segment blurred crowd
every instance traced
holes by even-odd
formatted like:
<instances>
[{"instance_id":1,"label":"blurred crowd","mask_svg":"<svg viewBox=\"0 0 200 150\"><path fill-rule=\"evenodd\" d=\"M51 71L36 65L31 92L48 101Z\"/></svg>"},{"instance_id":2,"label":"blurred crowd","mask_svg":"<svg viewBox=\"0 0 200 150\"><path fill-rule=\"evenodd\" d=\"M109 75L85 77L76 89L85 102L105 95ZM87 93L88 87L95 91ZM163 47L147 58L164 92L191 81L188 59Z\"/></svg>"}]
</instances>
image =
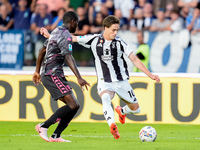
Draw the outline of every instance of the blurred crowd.
<instances>
[{"instance_id":1,"label":"blurred crowd","mask_svg":"<svg viewBox=\"0 0 200 150\"><path fill-rule=\"evenodd\" d=\"M10 29L19 29L25 31L27 36L30 36L32 46L28 46L30 50L26 50L31 54L25 56L25 65L33 65L34 61L33 60L37 57L38 51L45 39L38 34L41 27L44 27L50 31L54 30L58 26L62 25L62 20L63 14L67 11L76 11L80 20L78 26L78 28L75 34L78 35L101 33L103 29L101 24L104 18L109 15L116 15L121 21L120 30L130 30L131 32L135 32L139 30L146 30L154 32L157 31L178 31L184 29L188 29L193 34L200 31L200 5L199 0L0 0L0 31L6 31ZM91 52L76 44L74 44L74 56L80 66L92 66L93 64Z\"/></svg>"}]
</instances>

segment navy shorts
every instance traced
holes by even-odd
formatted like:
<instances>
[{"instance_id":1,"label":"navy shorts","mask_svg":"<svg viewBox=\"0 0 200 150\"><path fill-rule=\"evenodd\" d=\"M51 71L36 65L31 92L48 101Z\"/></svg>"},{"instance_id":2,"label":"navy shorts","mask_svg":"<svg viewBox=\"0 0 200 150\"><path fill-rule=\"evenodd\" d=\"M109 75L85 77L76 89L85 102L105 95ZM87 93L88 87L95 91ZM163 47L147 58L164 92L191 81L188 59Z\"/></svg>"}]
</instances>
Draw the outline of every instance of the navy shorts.
<instances>
[{"instance_id":1,"label":"navy shorts","mask_svg":"<svg viewBox=\"0 0 200 150\"><path fill-rule=\"evenodd\" d=\"M58 100L60 98L64 97L65 95L72 94L72 89L69 84L65 77L56 76L50 75L41 75L41 80L44 86L50 93L53 99Z\"/></svg>"}]
</instances>

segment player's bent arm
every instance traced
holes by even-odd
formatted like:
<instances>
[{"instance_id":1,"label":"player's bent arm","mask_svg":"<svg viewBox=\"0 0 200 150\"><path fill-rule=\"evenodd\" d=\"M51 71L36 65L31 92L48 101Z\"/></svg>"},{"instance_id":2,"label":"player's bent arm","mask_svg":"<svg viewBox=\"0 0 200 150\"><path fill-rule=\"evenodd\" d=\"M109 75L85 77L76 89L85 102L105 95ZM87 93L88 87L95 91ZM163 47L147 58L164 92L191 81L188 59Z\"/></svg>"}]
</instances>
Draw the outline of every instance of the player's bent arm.
<instances>
[{"instance_id":1,"label":"player's bent arm","mask_svg":"<svg viewBox=\"0 0 200 150\"><path fill-rule=\"evenodd\" d=\"M129 58L135 66L143 72L148 76L151 78L152 73L151 75L151 73L141 61L132 53L129 55Z\"/></svg>"},{"instance_id":2,"label":"player's bent arm","mask_svg":"<svg viewBox=\"0 0 200 150\"><path fill-rule=\"evenodd\" d=\"M36 68L35 72L40 73L40 70L42 62L46 53L46 47L43 46L40 50L39 53L36 64Z\"/></svg>"},{"instance_id":3,"label":"player's bent arm","mask_svg":"<svg viewBox=\"0 0 200 150\"><path fill-rule=\"evenodd\" d=\"M37 85L41 82L40 71L41 65L46 52L46 48L43 46L40 50L36 64L36 69L33 75L33 78L32 79L35 85Z\"/></svg>"},{"instance_id":4,"label":"player's bent arm","mask_svg":"<svg viewBox=\"0 0 200 150\"><path fill-rule=\"evenodd\" d=\"M72 55L68 54L70 55L65 55L65 59L68 65L77 78L81 78L81 76L78 70L74 59Z\"/></svg>"},{"instance_id":5,"label":"player's bent arm","mask_svg":"<svg viewBox=\"0 0 200 150\"><path fill-rule=\"evenodd\" d=\"M84 89L83 87L87 88L86 89L87 91L88 89L87 85L88 86L90 86L90 84L82 78L78 70L74 59L72 55L65 55L65 58L68 65L77 78L79 84L82 88L83 91Z\"/></svg>"},{"instance_id":6,"label":"player's bent arm","mask_svg":"<svg viewBox=\"0 0 200 150\"><path fill-rule=\"evenodd\" d=\"M143 72L149 77L154 80L156 80L156 82L160 82L160 80L159 76L155 75L152 74L140 60L132 53L129 55L129 58L137 68L141 70Z\"/></svg>"}]
</instances>

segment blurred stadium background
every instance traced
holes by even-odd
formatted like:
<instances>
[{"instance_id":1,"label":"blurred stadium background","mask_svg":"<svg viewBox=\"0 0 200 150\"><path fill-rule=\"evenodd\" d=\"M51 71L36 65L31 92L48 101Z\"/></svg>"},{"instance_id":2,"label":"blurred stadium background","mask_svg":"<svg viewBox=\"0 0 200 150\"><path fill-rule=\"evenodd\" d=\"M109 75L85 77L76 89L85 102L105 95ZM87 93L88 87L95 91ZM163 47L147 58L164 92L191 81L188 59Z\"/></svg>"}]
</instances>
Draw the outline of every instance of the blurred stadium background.
<instances>
[{"instance_id":1,"label":"blurred stadium background","mask_svg":"<svg viewBox=\"0 0 200 150\"><path fill-rule=\"evenodd\" d=\"M138 42L138 30L144 31L144 43L149 46L149 54L141 52L148 61L147 66L151 71L159 74L161 78L161 83L156 84L142 73L134 72L134 67L131 62L127 59L130 75L130 82L135 92L141 107L141 114L137 115L127 116L127 123L164 124L200 125L200 119L199 111L200 107L200 97L199 93L200 89L200 50L200 25L199 0L123 0L123 4L121 0L47 0L0 0L0 56L0 115L0 121L32 121L37 122L42 121L50 116L61 104L52 100L48 92L44 89L42 85L34 86L32 79L32 75L34 71L38 51L45 39L39 35L39 28L45 26L50 32L57 26L62 24L62 11L76 11L80 18L80 23L76 35L84 35L90 33L102 33L101 23L103 18L109 14L113 14L119 17L121 21L121 29L118 34L124 41L132 47L134 53L137 55L140 44ZM68 67L64 67L66 74L81 104L81 108L72 122L105 122L103 115L101 101L96 90L96 75L92 55L89 49L86 49L76 44L73 45L73 53L79 69L84 78L92 84L89 91L82 92L77 83L76 79L70 71ZM118 105L124 105L116 96L112 102L114 107ZM44 17L45 19L39 20Z\"/></svg>"}]
</instances>

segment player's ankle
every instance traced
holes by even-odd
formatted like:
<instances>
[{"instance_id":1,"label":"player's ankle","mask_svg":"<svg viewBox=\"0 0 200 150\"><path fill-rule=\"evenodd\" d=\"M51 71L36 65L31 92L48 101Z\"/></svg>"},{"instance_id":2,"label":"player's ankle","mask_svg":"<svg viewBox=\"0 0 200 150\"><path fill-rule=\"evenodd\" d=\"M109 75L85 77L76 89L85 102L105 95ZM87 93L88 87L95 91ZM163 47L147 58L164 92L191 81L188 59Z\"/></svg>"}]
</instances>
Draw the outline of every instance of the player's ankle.
<instances>
[{"instance_id":1,"label":"player's ankle","mask_svg":"<svg viewBox=\"0 0 200 150\"><path fill-rule=\"evenodd\" d=\"M56 133L54 133L50 136L55 139L60 137L60 135Z\"/></svg>"},{"instance_id":2,"label":"player's ankle","mask_svg":"<svg viewBox=\"0 0 200 150\"><path fill-rule=\"evenodd\" d=\"M45 123L41 123L40 126L40 127L44 128L48 128L46 124Z\"/></svg>"},{"instance_id":3,"label":"player's ankle","mask_svg":"<svg viewBox=\"0 0 200 150\"><path fill-rule=\"evenodd\" d=\"M122 110L124 109L120 109L121 114L124 115L125 115L124 111Z\"/></svg>"}]
</instances>

